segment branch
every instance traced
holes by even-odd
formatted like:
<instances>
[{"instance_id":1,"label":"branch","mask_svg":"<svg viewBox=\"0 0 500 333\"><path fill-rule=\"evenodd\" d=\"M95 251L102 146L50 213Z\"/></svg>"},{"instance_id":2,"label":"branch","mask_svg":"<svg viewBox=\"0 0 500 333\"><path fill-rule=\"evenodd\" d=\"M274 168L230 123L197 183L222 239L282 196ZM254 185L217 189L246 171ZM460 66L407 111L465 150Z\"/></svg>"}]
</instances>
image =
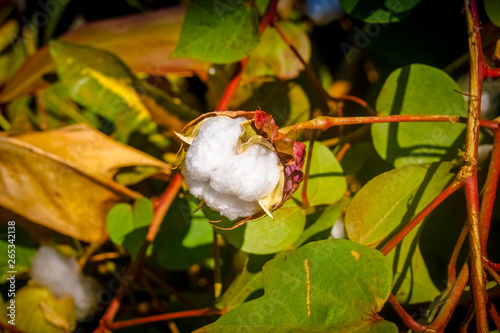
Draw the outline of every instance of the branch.
<instances>
[{"instance_id":1,"label":"branch","mask_svg":"<svg viewBox=\"0 0 500 333\"><path fill-rule=\"evenodd\" d=\"M486 181L483 190L479 220L480 238L481 248L483 257L487 257L486 250L487 243L490 227L491 218L495 200L498 182L500 174L500 133L495 130L494 136L494 140L489 169Z\"/></svg>"},{"instance_id":2,"label":"branch","mask_svg":"<svg viewBox=\"0 0 500 333\"><path fill-rule=\"evenodd\" d=\"M443 191L437 196L423 209L419 213L400 231L387 243L383 247L380 251L382 254L386 255L395 247L430 213L443 201L457 190L463 186L463 183L456 180L451 184Z\"/></svg>"},{"instance_id":3,"label":"branch","mask_svg":"<svg viewBox=\"0 0 500 333\"><path fill-rule=\"evenodd\" d=\"M471 96L468 103L468 117L464 157L465 163L460 173L465 181L465 190L469 228L469 239L471 258L471 283L474 305L476 313L476 328L479 333L488 333L486 302L487 300L485 278L482 263L482 255L479 226L479 197L477 181L477 152L479 139L481 92L481 84L484 78L483 73L483 66L480 65L485 62L482 57L481 42L480 38L476 4L475 0L465 0L465 12L466 16L470 57L470 81L469 92Z\"/></svg>"},{"instance_id":4,"label":"branch","mask_svg":"<svg viewBox=\"0 0 500 333\"><path fill-rule=\"evenodd\" d=\"M136 258L128 268L126 272L127 276L131 276L135 277L145 257L146 252L150 244L152 243L168 209L176 196L182 184L182 177L180 174L176 174L172 179L168 187L156 204L152 222L149 227L148 233L145 240L143 242ZM120 303L124 296L130 284L123 285L119 292L116 294L106 312L102 317L100 326L96 330L95 332L101 332L111 324L120 306Z\"/></svg>"},{"instance_id":5,"label":"branch","mask_svg":"<svg viewBox=\"0 0 500 333\"><path fill-rule=\"evenodd\" d=\"M218 309L214 308L206 308L204 309L183 311L151 316L147 317L137 318L129 320L120 321L108 324L107 327L108 329L113 330L143 324L176 319L183 318L195 317L213 315L219 315L223 314L223 310Z\"/></svg>"},{"instance_id":6,"label":"branch","mask_svg":"<svg viewBox=\"0 0 500 333\"><path fill-rule=\"evenodd\" d=\"M450 291L449 295L446 301L440 310L438 315L428 327L428 332L443 332L453 313L469 280L469 268L467 263L465 263L462 268L458 277Z\"/></svg>"},{"instance_id":7,"label":"branch","mask_svg":"<svg viewBox=\"0 0 500 333\"><path fill-rule=\"evenodd\" d=\"M246 57L238 63L232 78L228 84L222 96L220 101L215 110L218 111L222 111L227 110L231 99L235 92L240 82L243 72L247 65L249 57ZM265 13L260 22L259 27L259 33L262 34L267 27L274 18L276 14L278 0L271 0L269 3Z\"/></svg>"},{"instance_id":8,"label":"branch","mask_svg":"<svg viewBox=\"0 0 500 333\"><path fill-rule=\"evenodd\" d=\"M391 293L388 299L388 300L388 301L397 313L407 327L411 329L413 331L419 333L425 332L427 331L427 327L417 322L403 309L399 303Z\"/></svg>"}]
</instances>

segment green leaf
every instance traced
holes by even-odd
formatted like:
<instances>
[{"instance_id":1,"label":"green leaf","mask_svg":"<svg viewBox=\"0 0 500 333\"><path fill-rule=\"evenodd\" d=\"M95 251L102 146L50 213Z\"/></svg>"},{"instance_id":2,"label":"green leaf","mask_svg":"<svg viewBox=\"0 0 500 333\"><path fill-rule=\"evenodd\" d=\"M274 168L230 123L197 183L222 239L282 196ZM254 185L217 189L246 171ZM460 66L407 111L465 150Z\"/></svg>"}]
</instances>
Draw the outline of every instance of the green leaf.
<instances>
[{"instance_id":1,"label":"green leaf","mask_svg":"<svg viewBox=\"0 0 500 333\"><path fill-rule=\"evenodd\" d=\"M244 267L222 296L216 301L215 306L220 309L229 310L245 302L248 298L250 296L257 291L263 289L263 281L262 266L268 261L273 258L273 255L265 255L267 256L249 254L245 261Z\"/></svg>"},{"instance_id":2,"label":"green leaf","mask_svg":"<svg viewBox=\"0 0 500 333\"><path fill-rule=\"evenodd\" d=\"M259 298L236 307L221 317L214 323L197 330L196 332L226 332L238 330L266 332L326 332L397 332L397 328L394 324L384 321L377 313L383 306L391 291L392 273L389 261L378 251L346 240L332 239L307 244L298 249L278 257L265 264L263 270L265 294Z\"/></svg>"},{"instance_id":3,"label":"green leaf","mask_svg":"<svg viewBox=\"0 0 500 333\"><path fill-rule=\"evenodd\" d=\"M15 271L19 274L30 271L32 257L37 253L37 248L28 233L24 229L17 225L15 225L13 230L11 227L10 231L16 231L10 234L8 226L0 228L0 253L4 254L0 258L0 267L1 271L0 276L0 283L5 283L10 275L7 271ZM9 268L9 262L8 251L14 249L15 257L14 261L16 265L14 269ZM12 243L8 243L9 239L14 241Z\"/></svg>"},{"instance_id":4,"label":"green leaf","mask_svg":"<svg viewBox=\"0 0 500 333\"><path fill-rule=\"evenodd\" d=\"M345 219L346 229L349 239L367 245L376 246L399 230L405 225L421 210L429 203L455 178L457 165L446 162L404 166L380 175L369 182L357 193L347 208ZM411 304L430 301L439 295L439 291L434 285L422 256L419 243L421 225L405 237L404 241L387 255L394 265L395 276L393 293L400 302Z\"/></svg>"},{"instance_id":5,"label":"green leaf","mask_svg":"<svg viewBox=\"0 0 500 333\"><path fill-rule=\"evenodd\" d=\"M311 206L322 205L327 205L335 203L342 198L346 190L346 182L342 168L334 155L327 146L319 142L314 142L314 145L307 189L307 197ZM298 189L293 196L297 200L301 201L301 196L303 184L302 182ZM306 150L307 152L310 144L306 141Z\"/></svg>"},{"instance_id":6,"label":"green leaf","mask_svg":"<svg viewBox=\"0 0 500 333\"><path fill-rule=\"evenodd\" d=\"M456 91L462 91L457 83L445 73L439 69L424 65L414 64L395 70L387 79L377 99L376 108L382 115L432 115L430 114L467 116L467 104L463 96ZM376 150L382 158L398 167L402 165L445 160L450 160L457 156L464 143L464 124L437 123L381 123L372 125L373 142Z\"/></svg>"},{"instance_id":7,"label":"green leaf","mask_svg":"<svg viewBox=\"0 0 500 333\"><path fill-rule=\"evenodd\" d=\"M434 284L431 278L427 267L421 252L420 245L420 240L422 225L421 224L406 236L402 242L386 256L392 263L395 274L392 292L398 301L403 304L415 304L429 302L433 301L441 292Z\"/></svg>"},{"instance_id":8,"label":"green leaf","mask_svg":"<svg viewBox=\"0 0 500 333\"><path fill-rule=\"evenodd\" d=\"M16 294L15 300L16 308L16 313L15 322L18 329L25 332L36 333L64 333L73 331L76 322L75 315L75 306L72 297L58 299L53 296L50 291L38 285L29 285L20 289Z\"/></svg>"},{"instance_id":9,"label":"green leaf","mask_svg":"<svg viewBox=\"0 0 500 333\"><path fill-rule=\"evenodd\" d=\"M307 215L307 224L305 229L302 233L299 238L294 244L295 247L299 247L307 242L315 240L319 240L318 238L324 233L326 237L322 238L323 239L329 238L331 229L340 216L343 210L349 202L351 198L346 198L333 205L327 207L313 214ZM308 220L312 220L311 224Z\"/></svg>"},{"instance_id":10,"label":"green leaf","mask_svg":"<svg viewBox=\"0 0 500 333\"><path fill-rule=\"evenodd\" d=\"M359 142L351 147L345 154L341 161L341 165L343 170L346 175L358 173L363 167L368 160L372 152L375 153L374 148L372 142Z\"/></svg>"},{"instance_id":11,"label":"green leaf","mask_svg":"<svg viewBox=\"0 0 500 333\"><path fill-rule=\"evenodd\" d=\"M153 208L152 203L148 198L142 197L135 201L133 207L129 204L123 203L116 204L108 213L106 221L109 235L111 239L114 243L122 245L135 257L143 242L148 231L148 226L151 224L153 216Z\"/></svg>"},{"instance_id":12,"label":"green leaf","mask_svg":"<svg viewBox=\"0 0 500 333\"><path fill-rule=\"evenodd\" d=\"M496 0L485 0L484 3L485 9L488 16L493 24L500 27L500 2Z\"/></svg>"},{"instance_id":13,"label":"green leaf","mask_svg":"<svg viewBox=\"0 0 500 333\"><path fill-rule=\"evenodd\" d=\"M349 239L365 245L376 245L380 243L395 230L407 224L412 218L438 195L455 178L457 165L449 162L431 163L404 166L390 171L376 177L369 182L354 196L347 209L345 217L345 225Z\"/></svg>"},{"instance_id":14,"label":"green leaf","mask_svg":"<svg viewBox=\"0 0 500 333\"><path fill-rule=\"evenodd\" d=\"M135 78L127 67L115 56L105 51L60 41L51 41L49 45L51 55L55 63L59 78L69 91L72 98L79 103L103 117L114 122L116 128L115 135L119 141L126 142L133 131L139 130L144 134L153 134L156 130L156 125L151 119L151 115L139 97L134 88L134 82Z\"/></svg>"},{"instance_id":15,"label":"green leaf","mask_svg":"<svg viewBox=\"0 0 500 333\"><path fill-rule=\"evenodd\" d=\"M191 3L186 15L176 49L173 54L174 57L186 57L216 63L230 63L238 61L246 57L257 47L260 37L259 33L257 12L254 6L250 6L242 0L234 1L230 4L223 1L208 1L198 0Z\"/></svg>"},{"instance_id":16,"label":"green leaf","mask_svg":"<svg viewBox=\"0 0 500 333\"><path fill-rule=\"evenodd\" d=\"M287 126L302 122L309 120L309 115L311 106L308 98L302 87L293 82L280 81L267 79L243 85L238 89L230 105L230 109L237 110L255 110L262 109L272 115L278 126Z\"/></svg>"},{"instance_id":17,"label":"green leaf","mask_svg":"<svg viewBox=\"0 0 500 333\"><path fill-rule=\"evenodd\" d=\"M347 13L357 19L371 23L383 23L398 22L408 16L408 11L417 5L421 0L389 1L391 0L340 0L341 5Z\"/></svg>"},{"instance_id":18,"label":"green leaf","mask_svg":"<svg viewBox=\"0 0 500 333\"><path fill-rule=\"evenodd\" d=\"M276 76L283 80L288 80L297 77L304 68L302 64L274 28L270 27L265 30L258 46L250 56L247 66L244 72L244 79L251 79L263 76ZM311 54L311 48L309 39L305 31L298 26L290 22L285 21L279 24L285 35L306 62L308 62Z\"/></svg>"},{"instance_id":19,"label":"green leaf","mask_svg":"<svg viewBox=\"0 0 500 333\"><path fill-rule=\"evenodd\" d=\"M245 252L256 254L270 254L278 252L290 246L298 239L304 228L306 219L304 210L295 203L294 200L288 200L284 205L277 210L273 212L274 220L267 216L260 219L252 220L245 224L233 230L217 230L220 234L224 235L229 243Z\"/></svg>"},{"instance_id":20,"label":"green leaf","mask_svg":"<svg viewBox=\"0 0 500 333\"><path fill-rule=\"evenodd\" d=\"M186 269L195 264L209 257L211 253L211 245L213 241L213 232L212 228L201 211L195 212L197 204L189 200L177 198L174 201L165 218L155 239L153 251L157 253L157 260L160 265L166 269L178 271Z\"/></svg>"}]
</instances>

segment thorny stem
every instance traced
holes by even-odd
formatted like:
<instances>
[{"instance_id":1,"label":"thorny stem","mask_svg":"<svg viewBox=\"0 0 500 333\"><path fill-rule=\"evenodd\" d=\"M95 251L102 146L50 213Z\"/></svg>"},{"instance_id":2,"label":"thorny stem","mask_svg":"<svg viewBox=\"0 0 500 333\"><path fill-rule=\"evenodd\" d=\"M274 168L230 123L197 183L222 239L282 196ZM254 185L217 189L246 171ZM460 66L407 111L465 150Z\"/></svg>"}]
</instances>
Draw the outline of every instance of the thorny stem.
<instances>
[{"instance_id":1,"label":"thorny stem","mask_svg":"<svg viewBox=\"0 0 500 333\"><path fill-rule=\"evenodd\" d=\"M203 308L205 309L192 310L177 312L169 313L158 315L151 316L115 322L108 324L107 327L108 329L113 330L143 324L176 319L183 318L196 317L212 315L221 315L224 311L219 309L213 308Z\"/></svg>"},{"instance_id":2,"label":"thorny stem","mask_svg":"<svg viewBox=\"0 0 500 333\"><path fill-rule=\"evenodd\" d=\"M451 184L443 191L413 218L412 220L387 243L383 247L380 251L382 254L386 255L393 249L430 213L443 201L457 190L463 186L463 183L456 180Z\"/></svg>"},{"instance_id":3,"label":"thorny stem","mask_svg":"<svg viewBox=\"0 0 500 333\"><path fill-rule=\"evenodd\" d=\"M418 333L425 332L427 328L426 326L419 323L414 320L402 307L396 299L391 293L388 299L388 300L388 301L403 321L407 327L414 331Z\"/></svg>"},{"instance_id":4,"label":"thorny stem","mask_svg":"<svg viewBox=\"0 0 500 333\"><path fill-rule=\"evenodd\" d=\"M483 67L484 60L482 55L476 4L475 0L465 0L465 10L469 45L470 59L470 79L469 92L471 96L469 99L468 120L466 132L466 139L464 156L465 164L459 174L465 182L465 192L467 207L471 269L471 286L476 314L476 328L478 332L484 333L488 332L486 304L487 297L486 292L485 276L482 264L482 255L479 226L479 196L477 180L477 154L480 124L479 123L481 98L481 84L484 78Z\"/></svg>"},{"instance_id":5,"label":"thorny stem","mask_svg":"<svg viewBox=\"0 0 500 333\"><path fill-rule=\"evenodd\" d=\"M216 108L216 111L222 111L227 110L231 99L239 85L242 75L246 66L248 62L248 56L239 62L236 68L232 78L228 84L223 94L219 103ZM259 31L261 35L267 27L274 18L276 14L278 0L271 0L269 3L265 13L260 22L259 27Z\"/></svg>"},{"instance_id":6,"label":"thorny stem","mask_svg":"<svg viewBox=\"0 0 500 333\"><path fill-rule=\"evenodd\" d=\"M455 308L458 303L465 288L469 280L469 268L467 263L465 263L462 268L452 288L451 289L447 299L436 318L433 321L428 327L427 332L443 332L453 313Z\"/></svg>"},{"instance_id":7,"label":"thorny stem","mask_svg":"<svg viewBox=\"0 0 500 333\"><path fill-rule=\"evenodd\" d=\"M172 179L168 187L160 198L156 204L152 222L149 228L148 233L139 250L136 258L128 268L126 272L127 276L135 277L145 257L146 252L149 246L153 241L167 211L177 194L182 184L182 177L180 174L176 174ZM120 306L120 303L128 289L129 284L121 286L122 287L112 300L110 305L101 320L101 324L95 332L104 331L104 327L109 328Z\"/></svg>"}]
</instances>

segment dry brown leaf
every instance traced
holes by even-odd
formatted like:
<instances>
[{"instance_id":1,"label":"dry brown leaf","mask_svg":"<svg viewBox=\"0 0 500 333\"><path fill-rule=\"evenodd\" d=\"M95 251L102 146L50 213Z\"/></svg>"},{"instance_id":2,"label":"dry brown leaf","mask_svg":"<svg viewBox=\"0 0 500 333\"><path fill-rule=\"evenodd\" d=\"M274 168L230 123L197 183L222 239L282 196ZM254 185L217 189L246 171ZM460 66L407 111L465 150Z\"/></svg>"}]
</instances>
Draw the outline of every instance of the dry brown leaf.
<instances>
[{"instance_id":1,"label":"dry brown leaf","mask_svg":"<svg viewBox=\"0 0 500 333\"><path fill-rule=\"evenodd\" d=\"M77 125L53 131L26 134L15 137L0 137L0 205L34 222L75 238L88 242L100 240L106 235L106 216L110 208L117 203L130 201L141 196L141 195L113 181L112 176L119 166L148 165L156 166L168 173L168 165L132 148L119 143L104 135L83 125Z\"/></svg>"}]
</instances>

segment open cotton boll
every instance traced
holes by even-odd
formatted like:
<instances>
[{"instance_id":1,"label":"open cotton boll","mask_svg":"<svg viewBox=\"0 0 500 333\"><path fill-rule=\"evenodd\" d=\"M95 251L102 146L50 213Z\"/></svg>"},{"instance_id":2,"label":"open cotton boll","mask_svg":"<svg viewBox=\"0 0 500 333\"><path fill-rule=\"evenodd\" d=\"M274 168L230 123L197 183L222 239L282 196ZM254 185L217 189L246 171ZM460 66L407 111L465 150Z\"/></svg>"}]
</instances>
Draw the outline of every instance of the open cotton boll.
<instances>
[{"instance_id":1,"label":"open cotton boll","mask_svg":"<svg viewBox=\"0 0 500 333\"><path fill-rule=\"evenodd\" d=\"M225 161L236 154L236 147L238 138L242 130L240 124L247 119L241 118L234 119L227 117L214 117L206 120L202 125L186 155L185 162L185 167L188 174L193 178L200 181L208 181L215 170Z\"/></svg>"},{"instance_id":2,"label":"open cotton boll","mask_svg":"<svg viewBox=\"0 0 500 333\"><path fill-rule=\"evenodd\" d=\"M279 180L280 172L279 161L276 153L260 145L253 145L241 154L234 156L219 167L212 176L210 181L210 185L215 191L235 195L239 198L246 201L257 201L273 191Z\"/></svg>"},{"instance_id":3,"label":"open cotton boll","mask_svg":"<svg viewBox=\"0 0 500 333\"><path fill-rule=\"evenodd\" d=\"M218 192L213 190L209 185L204 192L204 196L203 197L207 205L221 213L222 215L227 217L232 220L234 220L240 217L250 216L260 211L261 209L257 201L253 202L245 201L240 199L236 196Z\"/></svg>"},{"instance_id":4,"label":"open cotton boll","mask_svg":"<svg viewBox=\"0 0 500 333\"><path fill-rule=\"evenodd\" d=\"M192 195L204 200L208 206L232 220L242 217L247 217L262 211L258 201L273 192L279 181L282 172L279 159L276 152L259 144L250 145L243 153L238 154L237 149L238 140L243 131L241 124L246 118L232 118L220 116L207 119L201 125L192 143L187 151L182 172L186 183Z\"/></svg>"},{"instance_id":5,"label":"open cotton boll","mask_svg":"<svg viewBox=\"0 0 500 333\"><path fill-rule=\"evenodd\" d=\"M31 276L33 281L45 287L57 298L72 297L75 303L77 320L81 320L87 317L95 304L94 291L94 284L92 280L84 276L80 273L77 261L73 258L63 256L50 246L41 246L37 253L33 258L31 270Z\"/></svg>"}]
</instances>

